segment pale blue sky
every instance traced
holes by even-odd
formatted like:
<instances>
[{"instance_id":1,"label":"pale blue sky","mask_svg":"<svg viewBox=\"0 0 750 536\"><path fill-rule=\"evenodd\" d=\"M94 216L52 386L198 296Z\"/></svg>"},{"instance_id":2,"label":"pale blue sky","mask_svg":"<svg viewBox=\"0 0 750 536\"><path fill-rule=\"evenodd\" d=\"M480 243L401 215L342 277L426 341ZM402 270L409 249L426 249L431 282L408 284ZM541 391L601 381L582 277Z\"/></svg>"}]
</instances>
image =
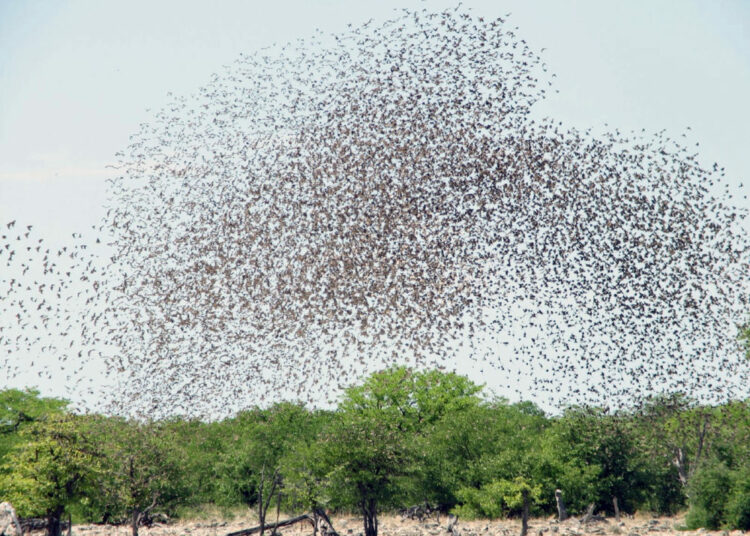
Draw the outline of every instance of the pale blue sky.
<instances>
[{"instance_id":1,"label":"pale blue sky","mask_svg":"<svg viewBox=\"0 0 750 536\"><path fill-rule=\"evenodd\" d=\"M345 31L347 23L385 20L398 7L443 9L457 2L307 0L289 1L92 0L48 1L0 0L0 224L16 218L22 224L34 224L40 235L52 240L83 231L98 222L105 199L105 179L115 172L106 167L144 120L167 102L166 93L190 94L240 53L310 35L318 28L325 32ZM750 180L750 0L571 0L464 0L463 5L488 18L512 12L510 20L534 50L541 50L560 92L537 105L535 114L554 117L568 126L602 128L605 122L612 128L658 131L664 129L678 140L687 126L690 145L700 142L700 157L707 166L716 161L727 169L727 181L733 185Z\"/></svg>"}]
</instances>

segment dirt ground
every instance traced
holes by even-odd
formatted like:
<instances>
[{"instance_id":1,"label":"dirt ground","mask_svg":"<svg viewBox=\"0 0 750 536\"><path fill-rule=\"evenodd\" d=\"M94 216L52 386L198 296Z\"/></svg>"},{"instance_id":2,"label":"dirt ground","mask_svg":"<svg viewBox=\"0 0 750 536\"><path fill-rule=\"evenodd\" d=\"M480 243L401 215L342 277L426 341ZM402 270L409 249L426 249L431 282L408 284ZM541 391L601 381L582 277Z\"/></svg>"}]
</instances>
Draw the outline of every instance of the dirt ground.
<instances>
[{"instance_id":1,"label":"dirt ground","mask_svg":"<svg viewBox=\"0 0 750 536\"><path fill-rule=\"evenodd\" d=\"M744 531L709 531L702 529L695 531L679 531L684 521L684 517L655 517L637 514L631 517L623 517L619 523L610 518L583 524L575 517L558 524L555 519L531 519L529 525L529 536L574 536L597 535L633 536L667 536L671 535L690 536L740 536ZM258 523L254 518L247 516L230 520L214 519L159 525L140 529L141 536L225 536L229 533L254 526ZM422 522L403 519L399 516L385 515L380 518L379 536L449 536L447 530L448 520L447 516ZM460 536L518 536L520 532L520 520L470 521L459 520L457 527ZM126 536L131 534L129 526L73 525L73 536ZM343 536L360 536L363 531L361 518L339 516L332 519L337 531ZM312 532L308 524L300 524L279 530L282 536L311 536Z\"/></svg>"}]
</instances>

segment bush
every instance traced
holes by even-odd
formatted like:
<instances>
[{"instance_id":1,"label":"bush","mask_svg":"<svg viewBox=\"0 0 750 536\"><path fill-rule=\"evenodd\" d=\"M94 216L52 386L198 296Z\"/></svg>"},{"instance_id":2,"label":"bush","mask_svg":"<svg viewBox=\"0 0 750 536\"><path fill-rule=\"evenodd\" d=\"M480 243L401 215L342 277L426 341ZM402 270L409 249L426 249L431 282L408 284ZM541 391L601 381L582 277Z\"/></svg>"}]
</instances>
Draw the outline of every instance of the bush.
<instances>
[{"instance_id":1,"label":"bush","mask_svg":"<svg viewBox=\"0 0 750 536\"><path fill-rule=\"evenodd\" d=\"M639 506L639 510L645 510L660 515L674 515L684 509L686 500L684 490L677 476L677 469L673 466L659 465L658 462L653 462L649 468L649 478L650 482L645 499Z\"/></svg>"},{"instance_id":2,"label":"bush","mask_svg":"<svg viewBox=\"0 0 750 536\"><path fill-rule=\"evenodd\" d=\"M534 486L530 485L527 480L520 476L512 480L501 479L490 482L479 489L467 487L459 490L457 494L461 504L452 511L460 517L467 519L487 518L494 519L501 518L520 513L523 505L522 494L524 490L529 494L530 505L538 505L541 501L541 489L538 485Z\"/></svg>"},{"instance_id":3,"label":"bush","mask_svg":"<svg viewBox=\"0 0 750 536\"><path fill-rule=\"evenodd\" d=\"M689 486L690 508L686 520L687 528L692 529L703 527L714 530L721 528L734 530L739 529L746 530L750 529L750 467L730 469L723 463L716 463L700 468L694 475Z\"/></svg>"},{"instance_id":4,"label":"bush","mask_svg":"<svg viewBox=\"0 0 750 536\"><path fill-rule=\"evenodd\" d=\"M706 465L697 470L691 479L688 493L690 508L686 518L686 525L688 529L706 528L713 530L719 529L723 522L728 491L731 487L732 479L731 471L722 463Z\"/></svg>"},{"instance_id":5,"label":"bush","mask_svg":"<svg viewBox=\"0 0 750 536\"><path fill-rule=\"evenodd\" d=\"M727 528L746 530L750 530L750 467L746 467L742 470L735 471L733 475L733 484L732 491L727 504L725 522Z\"/></svg>"}]
</instances>

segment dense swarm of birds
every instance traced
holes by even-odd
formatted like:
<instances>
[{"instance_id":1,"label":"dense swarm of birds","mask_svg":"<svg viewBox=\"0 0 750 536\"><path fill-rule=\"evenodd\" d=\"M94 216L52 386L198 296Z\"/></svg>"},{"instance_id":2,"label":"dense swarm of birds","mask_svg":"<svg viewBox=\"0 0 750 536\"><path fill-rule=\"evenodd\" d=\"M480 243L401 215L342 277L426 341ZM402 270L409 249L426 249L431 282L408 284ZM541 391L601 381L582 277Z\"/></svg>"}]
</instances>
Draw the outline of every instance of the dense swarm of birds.
<instances>
[{"instance_id":1,"label":"dense swarm of birds","mask_svg":"<svg viewBox=\"0 0 750 536\"><path fill-rule=\"evenodd\" d=\"M120 176L112 180L109 211L101 230L110 249L98 264L89 253L71 258L88 300L76 340L118 376L120 402L131 408L214 415L280 396L325 401L362 374L397 362L461 370L467 363L485 368L523 399L545 397L553 403L626 403L660 392L682 391L700 398L748 397L748 365L736 343L737 325L748 313L748 244L739 222L744 216L729 199L712 193L723 180L721 169L703 169L694 154L664 135L595 134L568 129L549 119L533 121L529 111L551 86L545 66L505 18L486 20L459 9L442 12L408 11L380 25L370 22L338 36L323 35L241 57L192 97L177 97L137 133L119 157ZM61 288L74 289L67 271L52 268L55 284L39 284L37 300L26 299L29 284L13 280L2 306L3 322L26 324L29 307L41 306L47 322L34 328L70 330L44 300ZM11 360L36 332L27 330L23 340L0 339ZM9 230L5 251L18 246Z\"/></svg>"}]
</instances>

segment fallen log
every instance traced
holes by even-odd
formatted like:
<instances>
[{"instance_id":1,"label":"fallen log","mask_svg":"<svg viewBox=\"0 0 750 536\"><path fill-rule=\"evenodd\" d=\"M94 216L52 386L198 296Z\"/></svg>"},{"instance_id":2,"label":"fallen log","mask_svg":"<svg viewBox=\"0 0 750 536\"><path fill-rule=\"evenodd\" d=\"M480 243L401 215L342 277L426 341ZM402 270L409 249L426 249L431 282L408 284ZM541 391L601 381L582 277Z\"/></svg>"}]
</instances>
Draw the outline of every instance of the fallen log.
<instances>
[{"instance_id":1,"label":"fallen log","mask_svg":"<svg viewBox=\"0 0 750 536\"><path fill-rule=\"evenodd\" d=\"M261 531L261 529L270 529L274 531L279 528L288 526L305 521L309 522L314 526L315 522L312 516L308 514L304 514L275 523L256 526L227 534L227 536L248 536Z\"/></svg>"}]
</instances>

